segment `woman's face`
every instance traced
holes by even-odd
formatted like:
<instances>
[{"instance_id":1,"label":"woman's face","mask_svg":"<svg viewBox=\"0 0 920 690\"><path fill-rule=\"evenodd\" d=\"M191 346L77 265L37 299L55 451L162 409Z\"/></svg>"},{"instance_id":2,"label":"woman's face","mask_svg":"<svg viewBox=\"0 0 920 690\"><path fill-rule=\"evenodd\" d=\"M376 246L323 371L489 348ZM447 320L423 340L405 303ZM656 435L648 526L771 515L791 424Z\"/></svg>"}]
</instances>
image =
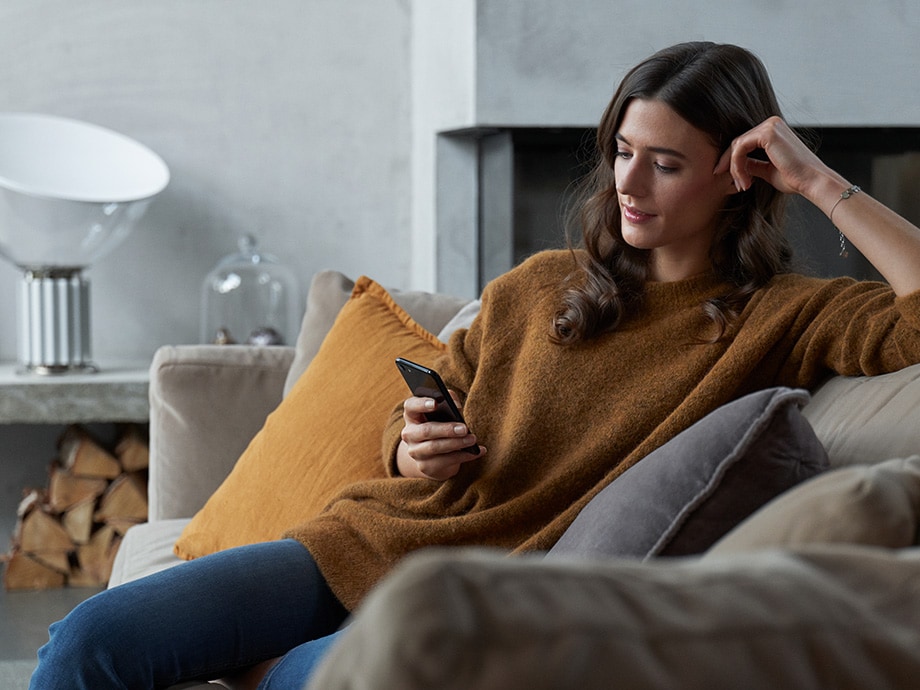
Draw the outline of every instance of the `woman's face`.
<instances>
[{"instance_id":1,"label":"woman's face","mask_svg":"<svg viewBox=\"0 0 920 690\"><path fill-rule=\"evenodd\" d=\"M624 240L635 248L651 250L650 279L658 281L680 280L707 270L710 266L709 251L718 214L728 196L736 191L729 173L713 175L720 153L705 134L691 125L662 101L635 98L628 104L616 136L618 149L614 169Z\"/></svg>"}]
</instances>

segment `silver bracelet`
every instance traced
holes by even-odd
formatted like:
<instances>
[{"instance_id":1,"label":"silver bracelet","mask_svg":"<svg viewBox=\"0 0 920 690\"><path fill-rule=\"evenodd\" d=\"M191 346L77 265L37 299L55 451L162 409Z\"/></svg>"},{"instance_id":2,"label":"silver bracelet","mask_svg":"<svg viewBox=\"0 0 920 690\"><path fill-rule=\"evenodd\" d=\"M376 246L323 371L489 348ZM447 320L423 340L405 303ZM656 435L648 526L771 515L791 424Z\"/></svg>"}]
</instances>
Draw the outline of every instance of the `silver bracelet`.
<instances>
[{"instance_id":1,"label":"silver bracelet","mask_svg":"<svg viewBox=\"0 0 920 690\"><path fill-rule=\"evenodd\" d=\"M833 214L837 207L841 202L862 191L858 185L853 185L842 192L840 196L833 206L829 214L829 219L833 225ZM846 248L846 242L844 234L838 229L840 245L840 251L839 256L846 258L848 257L848 252ZM837 226L834 224L835 230Z\"/></svg>"}]
</instances>

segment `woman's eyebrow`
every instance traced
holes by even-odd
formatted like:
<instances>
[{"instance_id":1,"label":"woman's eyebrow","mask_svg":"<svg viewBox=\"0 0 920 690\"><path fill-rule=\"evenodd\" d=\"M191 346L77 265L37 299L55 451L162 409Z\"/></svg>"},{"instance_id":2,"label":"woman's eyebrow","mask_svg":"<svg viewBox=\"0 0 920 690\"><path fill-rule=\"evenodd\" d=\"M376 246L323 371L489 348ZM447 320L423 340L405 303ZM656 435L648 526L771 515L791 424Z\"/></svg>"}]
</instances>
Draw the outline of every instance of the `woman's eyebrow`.
<instances>
[{"instance_id":1,"label":"woman's eyebrow","mask_svg":"<svg viewBox=\"0 0 920 690\"><path fill-rule=\"evenodd\" d=\"M688 157L679 151L664 147L647 147L647 150L657 153L674 156L681 159L685 159ZM630 142L620 133L616 133L615 138L625 144L631 146Z\"/></svg>"}]
</instances>

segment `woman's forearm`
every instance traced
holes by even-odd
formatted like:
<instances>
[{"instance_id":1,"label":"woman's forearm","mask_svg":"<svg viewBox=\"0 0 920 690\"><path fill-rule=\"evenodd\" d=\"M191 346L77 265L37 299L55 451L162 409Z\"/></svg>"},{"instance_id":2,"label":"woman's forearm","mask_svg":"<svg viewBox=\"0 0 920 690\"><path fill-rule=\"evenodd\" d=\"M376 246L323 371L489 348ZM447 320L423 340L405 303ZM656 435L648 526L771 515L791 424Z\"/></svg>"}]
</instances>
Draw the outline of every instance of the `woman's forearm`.
<instances>
[{"instance_id":1,"label":"woman's forearm","mask_svg":"<svg viewBox=\"0 0 920 690\"><path fill-rule=\"evenodd\" d=\"M851 184L837 174L827 176L816 188L814 202L828 215L836 227L872 264L890 284L895 293L902 296L920 290L920 229L892 210L865 192L849 193L848 198L841 198L844 192L851 189Z\"/></svg>"}]
</instances>

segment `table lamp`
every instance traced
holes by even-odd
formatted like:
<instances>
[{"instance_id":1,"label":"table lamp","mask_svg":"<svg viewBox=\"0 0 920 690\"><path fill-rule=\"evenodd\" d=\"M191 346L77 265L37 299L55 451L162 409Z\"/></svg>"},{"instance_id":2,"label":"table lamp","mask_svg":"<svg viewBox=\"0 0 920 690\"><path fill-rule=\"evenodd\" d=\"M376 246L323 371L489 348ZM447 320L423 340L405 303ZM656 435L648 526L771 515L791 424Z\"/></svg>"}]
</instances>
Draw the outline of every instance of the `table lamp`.
<instances>
[{"instance_id":1,"label":"table lamp","mask_svg":"<svg viewBox=\"0 0 920 690\"><path fill-rule=\"evenodd\" d=\"M167 186L170 172L162 159L148 148L122 134L88 123L44 114L0 113L0 255L22 271L18 292L18 357L21 371L42 374L60 374L96 371L91 359L89 283L82 271L118 245L129 233L146 210L149 201Z\"/></svg>"}]
</instances>

